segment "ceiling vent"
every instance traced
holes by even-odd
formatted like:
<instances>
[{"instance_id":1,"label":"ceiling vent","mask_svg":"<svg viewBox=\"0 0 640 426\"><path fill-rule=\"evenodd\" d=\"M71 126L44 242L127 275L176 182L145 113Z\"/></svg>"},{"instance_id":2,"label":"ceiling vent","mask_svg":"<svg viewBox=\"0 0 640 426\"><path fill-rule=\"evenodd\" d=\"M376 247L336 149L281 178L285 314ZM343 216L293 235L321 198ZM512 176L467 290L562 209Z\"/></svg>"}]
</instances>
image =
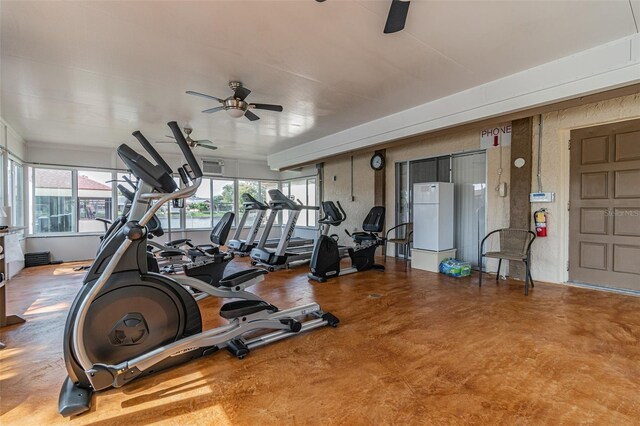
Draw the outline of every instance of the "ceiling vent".
<instances>
[{"instance_id":1,"label":"ceiling vent","mask_svg":"<svg viewBox=\"0 0 640 426\"><path fill-rule=\"evenodd\" d=\"M224 162L221 160L203 160L202 165L202 170L205 175L223 176L224 170Z\"/></svg>"}]
</instances>

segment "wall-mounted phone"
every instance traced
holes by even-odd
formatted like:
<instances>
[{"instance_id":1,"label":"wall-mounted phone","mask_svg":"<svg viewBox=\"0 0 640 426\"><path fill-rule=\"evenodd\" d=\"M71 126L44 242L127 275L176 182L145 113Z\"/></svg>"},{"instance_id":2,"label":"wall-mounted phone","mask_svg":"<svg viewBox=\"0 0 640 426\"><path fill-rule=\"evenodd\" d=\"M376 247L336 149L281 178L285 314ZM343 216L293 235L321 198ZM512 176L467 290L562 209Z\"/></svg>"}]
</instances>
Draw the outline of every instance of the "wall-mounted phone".
<instances>
[{"instance_id":1,"label":"wall-mounted phone","mask_svg":"<svg viewBox=\"0 0 640 426\"><path fill-rule=\"evenodd\" d=\"M497 187L496 189L498 193L499 197L507 197L508 193L507 183L505 182L501 182Z\"/></svg>"}]
</instances>

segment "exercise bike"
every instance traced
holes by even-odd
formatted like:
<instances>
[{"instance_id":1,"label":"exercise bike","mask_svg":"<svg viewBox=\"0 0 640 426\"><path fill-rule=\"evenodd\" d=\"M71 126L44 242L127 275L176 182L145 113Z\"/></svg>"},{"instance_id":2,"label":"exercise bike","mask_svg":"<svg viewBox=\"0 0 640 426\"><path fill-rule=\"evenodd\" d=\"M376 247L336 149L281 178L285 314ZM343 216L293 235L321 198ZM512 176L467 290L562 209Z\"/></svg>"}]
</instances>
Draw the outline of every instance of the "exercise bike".
<instances>
[{"instance_id":1,"label":"exercise bike","mask_svg":"<svg viewBox=\"0 0 640 426\"><path fill-rule=\"evenodd\" d=\"M203 332L201 313L192 295L177 281L170 277L147 271L147 225L162 205L173 200L187 198L195 193L202 180L202 172L177 123L169 122L170 127L187 162L181 169L188 174L191 184L180 191L164 167L150 163L146 158L124 144L118 148L118 154L126 165L139 179L128 221L103 240L97 257L86 276L82 287L71 306L64 330L63 351L68 375L60 391L59 410L63 416L77 415L90 409L92 393L111 387L121 387L132 380L226 348L238 358L243 358L251 349L326 325L337 326L340 321L330 313L322 311L317 303L281 310L243 289L264 279L265 270L246 270L221 279L218 287L193 279L190 285L212 296L237 297L245 299L226 303L220 308L220 315L229 322L225 325ZM157 201L149 208L151 200ZM140 215L140 220L130 220Z\"/></svg>"},{"instance_id":2,"label":"exercise bike","mask_svg":"<svg viewBox=\"0 0 640 426\"><path fill-rule=\"evenodd\" d=\"M314 247L310 265L311 272L308 274L308 278L319 282L325 282L330 278L373 269L384 272L384 266L375 263L375 254L377 247L384 243L384 238L377 234L383 231L385 215L385 207L377 206L372 208L366 217L362 225L363 231L350 233L346 230L347 235L351 237L356 245L355 247L339 247L337 235L328 236L328 231L319 236ZM346 213L338 201L337 205L331 201L322 202L324 217L318 221L324 226L339 226L346 218ZM340 269L340 261L345 248L352 262L352 266L345 269Z\"/></svg>"}]
</instances>

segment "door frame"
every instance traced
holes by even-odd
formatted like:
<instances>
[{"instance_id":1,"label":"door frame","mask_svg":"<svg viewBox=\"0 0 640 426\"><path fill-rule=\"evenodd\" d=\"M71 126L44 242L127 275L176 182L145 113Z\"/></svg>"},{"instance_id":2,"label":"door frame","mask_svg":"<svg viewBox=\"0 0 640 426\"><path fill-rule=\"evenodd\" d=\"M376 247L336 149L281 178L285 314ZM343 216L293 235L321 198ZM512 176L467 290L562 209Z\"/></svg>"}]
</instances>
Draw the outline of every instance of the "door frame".
<instances>
[{"instance_id":1,"label":"door frame","mask_svg":"<svg viewBox=\"0 0 640 426\"><path fill-rule=\"evenodd\" d=\"M567 177L566 181L567 203L565 211L566 215L566 236L563 240L564 248L563 253L566 257L566 263L567 267L565 273L564 282L568 284L586 288L591 288L615 292L617 293L638 295L640 291L612 286L606 286L601 284L589 283L579 281L571 280L571 272L570 268L575 266L570 264L572 257L572 244L571 227L573 223L572 218L573 215L571 209L575 209L576 203L573 202L572 195L574 187L572 187L571 173L573 165L571 161L572 155L571 149L573 143L577 144L580 140L576 137L576 133L590 129L612 126L617 124L621 126L636 126L640 119L636 117L628 117L623 119L572 128L567 130L568 136L566 147L562 153L566 153L568 166L566 170Z\"/></svg>"},{"instance_id":2,"label":"door frame","mask_svg":"<svg viewBox=\"0 0 640 426\"><path fill-rule=\"evenodd\" d=\"M485 208L484 221L485 232L488 232L488 214L487 216L489 187L488 188L489 172L489 165L487 149L472 149L474 150L460 151L451 153L415 158L394 162L394 197L395 201L394 216L395 225L399 223L398 200L398 180L397 165L405 162L407 169L407 182L410 186L411 178L411 171L410 162L434 159L445 157L449 157L449 182L451 182L453 166L453 157L481 154L485 154L485 179L487 187L485 188L484 207ZM412 209L412 191L409 189L409 209ZM400 253L401 247L394 251L394 258L402 257Z\"/></svg>"}]
</instances>

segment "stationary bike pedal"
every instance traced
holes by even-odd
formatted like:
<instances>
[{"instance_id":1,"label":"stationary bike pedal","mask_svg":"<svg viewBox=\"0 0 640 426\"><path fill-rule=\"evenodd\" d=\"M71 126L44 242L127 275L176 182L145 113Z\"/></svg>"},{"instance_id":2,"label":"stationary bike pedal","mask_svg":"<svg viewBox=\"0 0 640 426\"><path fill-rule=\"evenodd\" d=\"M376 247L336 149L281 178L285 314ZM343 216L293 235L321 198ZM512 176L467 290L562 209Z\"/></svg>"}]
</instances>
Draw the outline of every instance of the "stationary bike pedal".
<instances>
[{"instance_id":1,"label":"stationary bike pedal","mask_svg":"<svg viewBox=\"0 0 640 426\"><path fill-rule=\"evenodd\" d=\"M227 349L231 354L235 356L239 359L243 359L250 351L244 341L239 339L228 341L227 345Z\"/></svg>"}]
</instances>

